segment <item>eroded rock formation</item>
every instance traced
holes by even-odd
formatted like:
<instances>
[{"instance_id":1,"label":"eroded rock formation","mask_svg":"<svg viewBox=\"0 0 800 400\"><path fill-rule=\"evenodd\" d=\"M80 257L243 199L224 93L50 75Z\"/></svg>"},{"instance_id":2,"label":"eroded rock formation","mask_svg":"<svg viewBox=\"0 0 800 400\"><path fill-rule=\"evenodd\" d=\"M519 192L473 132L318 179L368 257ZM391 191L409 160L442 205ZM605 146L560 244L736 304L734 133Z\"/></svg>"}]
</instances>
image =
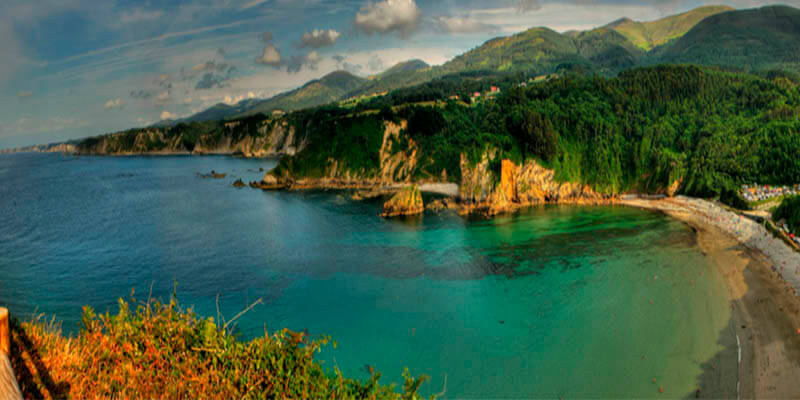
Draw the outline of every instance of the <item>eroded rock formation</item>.
<instances>
[{"instance_id":1,"label":"eroded rock formation","mask_svg":"<svg viewBox=\"0 0 800 400\"><path fill-rule=\"evenodd\" d=\"M384 203L382 215L384 217L391 217L415 215L423 213L425 209L420 191L417 185L412 185L397 192L394 196Z\"/></svg>"}]
</instances>

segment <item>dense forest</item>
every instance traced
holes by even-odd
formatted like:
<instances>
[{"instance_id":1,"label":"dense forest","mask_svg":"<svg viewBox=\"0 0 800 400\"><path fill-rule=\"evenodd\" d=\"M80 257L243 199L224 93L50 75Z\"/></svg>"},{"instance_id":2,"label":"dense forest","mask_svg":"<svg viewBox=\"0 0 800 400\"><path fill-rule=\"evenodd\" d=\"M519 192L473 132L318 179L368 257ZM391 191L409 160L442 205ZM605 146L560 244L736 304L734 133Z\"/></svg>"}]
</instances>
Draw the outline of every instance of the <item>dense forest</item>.
<instances>
[{"instance_id":1,"label":"dense forest","mask_svg":"<svg viewBox=\"0 0 800 400\"><path fill-rule=\"evenodd\" d=\"M293 123L308 141L308 146L295 157L282 159L278 173L296 176L320 176L330 158L365 177L377 172L384 120L409 121L393 151L405 151L409 138L418 145L421 161L414 172L417 178L439 177L445 169L449 180L460 181L458 163L462 153L475 163L488 148L500 150L501 156L518 162L533 158L556 171L558 180L586 183L607 194L629 191L657 192L677 181L682 181L681 192L698 197L732 196L739 184L753 182L779 184L800 183L800 96L796 77L775 71L761 76L696 66L659 66L626 71L614 78L573 74L525 86L505 83L503 93L493 99L467 105L460 101L442 99L445 94L467 89L450 87L451 83L438 80L378 99L355 110L329 106L292 114ZM429 102L422 105L407 104L410 99ZM461 80L472 89L475 80Z\"/></svg>"}]
</instances>

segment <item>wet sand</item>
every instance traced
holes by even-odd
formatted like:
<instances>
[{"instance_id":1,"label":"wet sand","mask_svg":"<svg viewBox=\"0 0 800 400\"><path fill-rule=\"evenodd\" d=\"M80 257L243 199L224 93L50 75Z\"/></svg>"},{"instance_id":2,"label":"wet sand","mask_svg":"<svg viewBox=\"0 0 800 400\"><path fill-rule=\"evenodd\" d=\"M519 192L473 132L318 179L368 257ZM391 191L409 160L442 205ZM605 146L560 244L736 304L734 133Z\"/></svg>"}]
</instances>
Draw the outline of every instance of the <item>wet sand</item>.
<instances>
[{"instance_id":1,"label":"wet sand","mask_svg":"<svg viewBox=\"0 0 800 400\"><path fill-rule=\"evenodd\" d=\"M660 200L625 200L618 204L661 211L688 224L697 232L699 247L714 263L719 270L728 289L732 310L731 330L735 332L737 357L721 354L703 365L703 373L698 382L701 391L690 397L709 398L730 397L731 387L738 387L739 398L800 398L800 299L795 293L792 282L784 278L797 267L792 253L782 253L780 249L766 248L772 257L768 257L757 244L766 242L771 246L787 246L781 242L761 239L754 241L749 230L735 224L722 223L729 215L718 214L717 207L710 203L694 199L679 198ZM775 259L776 250L787 257Z\"/></svg>"}]
</instances>

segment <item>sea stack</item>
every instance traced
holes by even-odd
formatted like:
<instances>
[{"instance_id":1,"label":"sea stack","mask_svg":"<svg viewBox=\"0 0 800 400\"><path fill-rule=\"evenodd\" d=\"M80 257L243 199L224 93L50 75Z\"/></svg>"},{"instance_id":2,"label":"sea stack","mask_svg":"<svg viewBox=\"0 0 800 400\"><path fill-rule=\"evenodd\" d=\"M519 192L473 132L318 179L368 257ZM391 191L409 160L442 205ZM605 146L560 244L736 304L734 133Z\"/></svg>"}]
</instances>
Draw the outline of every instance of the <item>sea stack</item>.
<instances>
[{"instance_id":1,"label":"sea stack","mask_svg":"<svg viewBox=\"0 0 800 400\"><path fill-rule=\"evenodd\" d=\"M401 190L384 203L382 215L384 217L388 217L407 216L420 214L424 212L424 206L421 194L417 185L412 185Z\"/></svg>"}]
</instances>

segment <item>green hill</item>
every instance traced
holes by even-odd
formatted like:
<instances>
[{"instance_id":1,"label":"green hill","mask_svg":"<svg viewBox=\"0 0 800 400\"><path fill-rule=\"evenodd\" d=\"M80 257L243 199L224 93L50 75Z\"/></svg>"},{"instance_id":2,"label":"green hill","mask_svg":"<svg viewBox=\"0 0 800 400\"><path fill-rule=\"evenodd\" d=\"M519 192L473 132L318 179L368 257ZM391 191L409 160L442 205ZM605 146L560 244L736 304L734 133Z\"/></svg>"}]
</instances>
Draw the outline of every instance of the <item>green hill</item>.
<instances>
[{"instance_id":1,"label":"green hill","mask_svg":"<svg viewBox=\"0 0 800 400\"><path fill-rule=\"evenodd\" d=\"M657 62L678 63L692 63L740 68L746 70L756 70L777 69L800 71L800 10L785 6L769 6L756 9L733 11L712 16L702 21L681 38L663 49L657 58Z\"/></svg>"},{"instance_id":2,"label":"green hill","mask_svg":"<svg viewBox=\"0 0 800 400\"><path fill-rule=\"evenodd\" d=\"M645 55L645 51L637 47L623 35L614 30L606 28L600 28L595 30L578 33L574 38L579 55L598 67L605 70L613 72L633 67L638 64Z\"/></svg>"},{"instance_id":3,"label":"green hill","mask_svg":"<svg viewBox=\"0 0 800 400\"><path fill-rule=\"evenodd\" d=\"M627 18L623 18L612 23L606 26L606 28L612 29L620 33L635 45L645 50L650 50L655 47L664 44L685 34L694 26L707 17L728 11L734 10L733 8L725 6L706 6L697 8L687 12L666 17L658 20L646 22L638 22Z\"/></svg>"},{"instance_id":4,"label":"green hill","mask_svg":"<svg viewBox=\"0 0 800 400\"><path fill-rule=\"evenodd\" d=\"M566 69L612 76L623 70L643 64L643 60L658 61L649 50L681 36L706 17L731 10L724 6L708 6L649 22L639 22L623 18L604 27L587 31L572 31L561 34L548 28L538 27L511 36L494 38L440 66L431 66L420 60L412 60L400 63L379 74L363 79L343 71L337 71L294 90L260 101L248 103L245 107L218 105L188 120L195 121L207 120L212 117L225 118L271 112L275 110L292 111L324 104L349 98L388 92L421 84L443 77L482 74L491 75L499 73L524 73L530 75L542 75Z\"/></svg>"},{"instance_id":5,"label":"green hill","mask_svg":"<svg viewBox=\"0 0 800 400\"><path fill-rule=\"evenodd\" d=\"M345 71L335 71L317 80L311 81L297 89L283 93L266 100L259 102L240 115L253 115L259 113L269 114L276 110L288 112L316 106L340 100L346 94L363 85L364 79Z\"/></svg>"},{"instance_id":6,"label":"green hill","mask_svg":"<svg viewBox=\"0 0 800 400\"><path fill-rule=\"evenodd\" d=\"M780 69L800 72L800 10L784 6L777 6L737 11L725 6L708 6L653 21L639 22L623 18L603 27L587 31L572 31L561 34L547 28L533 28L511 36L494 38L440 66L430 66L419 60L410 60L396 65L382 73L363 79L343 71L337 71L294 90L263 100L251 101L233 106L218 105L191 117L186 121L200 121L271 112L277 110L289 112L355 97L390 92L440 80L458 80L469 79L478 82L486 78L497 80L497 76L515 76L521 79L557 72L576 71L610 77L622 71L639 66L667 63L689 63L722 66L745 70ZM452 92L451 84L437 84L433 91ZM474 89L479 90L477 82Z\"/></svg>"},{"instance_id":7,"label":"green hill","mask_svg":"<svg viewBox=\"0 0 800 400\"><path fill-rule=\"evenodd\" d=\"M470 71L534 71L544 73L553 71L561 64L586 61L578 53L578 49L574 39L556 32L548 28L531 28L521 33L506 37L499 37L488 41L482 45L457 57L438 68L443 74Z\"/></svg>"},{"instance_id":8,"label":"green hill","mask_svg":"<svg viewBox=\"0 0 800 400\"><path fill-rule=\"evenodd\" d=\"M346 94L346 98L385 92L404 87L412 86L429 80L435 77L433 69L428 64L420 60L416 59L399 63L383 72L369 77L361 86Z\"/></svg>"}]
</instances>

